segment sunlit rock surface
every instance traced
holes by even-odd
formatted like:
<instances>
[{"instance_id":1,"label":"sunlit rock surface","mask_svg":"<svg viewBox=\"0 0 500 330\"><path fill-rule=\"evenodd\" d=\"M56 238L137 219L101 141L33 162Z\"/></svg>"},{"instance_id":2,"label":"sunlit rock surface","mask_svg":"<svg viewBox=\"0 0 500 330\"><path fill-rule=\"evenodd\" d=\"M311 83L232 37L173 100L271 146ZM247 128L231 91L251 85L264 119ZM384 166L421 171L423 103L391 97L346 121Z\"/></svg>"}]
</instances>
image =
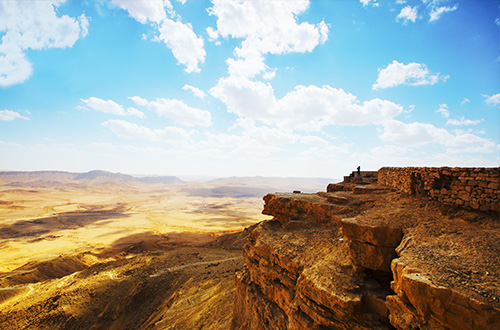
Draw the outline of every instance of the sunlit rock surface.
<instances>
[{"instance_id":1,"label":"sunlit rock surface","mask_svg":"<svg viewBox=\"0 0 500 330\"><path fill-rule=\"evenodd\" d=\"M327 192L314 194L284 193L267 194L264 198L265 204L263 213L274 216L273 220L263 222L250 234L243 252L246 267L236 275L236 296L232 325L234 329L500 329L499 249L496 242L500 239L500 227L497 215L466 210L418 197L405 195L374 183L366 182L358 178L357 182L347 182L328 186Z\"/></svg>"}]
</instances>

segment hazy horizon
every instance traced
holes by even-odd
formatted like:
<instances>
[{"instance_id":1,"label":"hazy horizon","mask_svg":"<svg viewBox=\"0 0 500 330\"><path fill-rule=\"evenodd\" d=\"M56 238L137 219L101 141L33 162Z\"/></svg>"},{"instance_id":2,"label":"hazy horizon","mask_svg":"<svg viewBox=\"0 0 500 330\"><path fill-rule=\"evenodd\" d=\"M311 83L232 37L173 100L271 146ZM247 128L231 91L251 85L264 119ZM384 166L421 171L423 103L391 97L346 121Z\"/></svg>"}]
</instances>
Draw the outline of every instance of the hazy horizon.
<instances>
[{"instance_id":1,"label":"hazy horizon","mask_svg":"<svg viewBox=\"0 0 500 330\"><path fill-rule=\"evenodd\" d=\"M1 167L9 170L30 171L42 169L81 172L99 169L111 172L218 178L252 176L314 178L341 178L360 166L362 170L376 170L384 166L430 166L495 167L500 165L500 24L499 1L430 0L290 1L149 0L55 1L0 1L0 141Z\"/></svg>"},{"instance_id":2,"label":"hazy horizon","mask_svg":"<svg viewBox=\"0 0 500 330\"><path fill-rule=\"evenodd\" d=\"M114 172L96 169L84 172L75 172L60 170L40 170L24 171L0 169L0 174L5 173L55 173L78 174L87 174L93 172L103 172L111 174L115 174L131 176L137 179L146 178L159 178L170 177L179 179L188 183L206 183L211 181L235 179L240 180L246 179L251 180L266 179L273 180L271 179L284 180L282 181L289 180L291 181L296 180L301 180L305 181L310 180L327 180L331 183L342 180L342 178L326 177L302 177L270 176L263 176L259 175L251 176L229 176L225 177L197 175L177 175L173 174L167 175L149 174Z\"/></svg>"}]
</instances>

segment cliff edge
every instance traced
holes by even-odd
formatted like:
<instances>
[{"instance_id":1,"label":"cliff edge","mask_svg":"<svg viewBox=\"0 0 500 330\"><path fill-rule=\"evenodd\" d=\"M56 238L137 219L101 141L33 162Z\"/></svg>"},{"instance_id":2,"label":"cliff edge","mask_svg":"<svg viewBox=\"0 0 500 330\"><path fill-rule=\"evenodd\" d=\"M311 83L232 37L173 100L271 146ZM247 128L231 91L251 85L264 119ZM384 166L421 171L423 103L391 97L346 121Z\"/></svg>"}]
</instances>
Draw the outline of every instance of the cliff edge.
<instances>
[{"instance_id":1,"label":"cliff edge","mask_svg":"<svg viewBox=\"0 0 500 330\"><path fill-rule=\"evenodd\" d=\"M500 232L498 201L499 169L438 169L420 168L404 169L384 168L378 172L353 173L341 183L328 185L327 191L314 194L292 193L275 193L266 195L263 213L274 216L272 220L262 222L249 236L243 251L245 266L236 276L236 296L232 324L233 329L490 329L500 329Z\"/></svg>"}]
</instances>

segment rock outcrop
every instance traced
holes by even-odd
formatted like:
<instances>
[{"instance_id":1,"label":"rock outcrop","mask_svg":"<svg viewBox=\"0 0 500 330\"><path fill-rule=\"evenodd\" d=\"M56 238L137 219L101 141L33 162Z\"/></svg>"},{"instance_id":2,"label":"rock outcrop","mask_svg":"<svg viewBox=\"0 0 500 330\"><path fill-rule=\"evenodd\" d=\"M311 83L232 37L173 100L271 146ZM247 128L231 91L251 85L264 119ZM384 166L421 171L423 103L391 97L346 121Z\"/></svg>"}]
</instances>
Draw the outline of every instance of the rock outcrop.
<instances>
[{"instance_id":1,"label":"rock outcrop","mask_svg":"<svg viewBox=\"0 0 500 330\"><path fill-rule=\"evenodd\" d=\"M243 252L246 267L235 276L237 289L232 324L233 329L490 329L500 329L500 265L497 242L500 237L500 223L494 215L459 209L443 209L439 203L389 190L376 184L365 183L363 193L356 193L356 184L345 182L337 186L329 185L328 191L315 194L275 193L264 197L265 204L263 213L274 216L272 220L262 222L249 236Z\"/></svg>"}]
</instances>

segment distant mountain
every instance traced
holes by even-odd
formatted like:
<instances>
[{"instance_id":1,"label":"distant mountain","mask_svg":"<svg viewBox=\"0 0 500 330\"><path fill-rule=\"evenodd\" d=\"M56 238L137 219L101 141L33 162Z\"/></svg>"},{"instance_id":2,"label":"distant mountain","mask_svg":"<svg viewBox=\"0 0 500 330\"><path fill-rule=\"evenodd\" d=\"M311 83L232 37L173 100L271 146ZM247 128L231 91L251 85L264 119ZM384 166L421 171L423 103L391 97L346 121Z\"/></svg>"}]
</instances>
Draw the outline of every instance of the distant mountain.
<instances>
[{"instance_id":1,"label":"distant mountain","mask_svg":"<svg viewBox=\"0 0 500 330\"><path fill-rule=\"evenodd\" d=\"M175 184L184 183L186 182L182 180L177 177L173 176L151 176L149 177L142 177L136 178L136 180L149 184Z\"/></svg>"},{"instance_id":2,"label":"distant mountain","mask_svg":"<svg viewBox=\"0 0 500 330\"><path fill-rule=\"evenodd\" d=\"M115 173L99 170L94 170L89 172L83 173L77 173L74 178L74 180L88 180L90 181L98 179L101 180L119 181L126 182L131 182L137 180L132 176L120 173Z\"/></svg>"},{"instance_id":3,"label":"distant mountain","mask_svg":"<svg viewBox=\"0 0 500 330\"><path fill-rule=\"evenodd\" d=\"M0 185L19 186L63 185L66 184L113 184L134 183L157 184L167 184L182 183L183 181L176 177L172 176L145 177L137 178L126 174L109 172L100 170L95 170L85 173L75 173L60 171L6 171L0 172Z\"/></svg>"}]
</instances>

